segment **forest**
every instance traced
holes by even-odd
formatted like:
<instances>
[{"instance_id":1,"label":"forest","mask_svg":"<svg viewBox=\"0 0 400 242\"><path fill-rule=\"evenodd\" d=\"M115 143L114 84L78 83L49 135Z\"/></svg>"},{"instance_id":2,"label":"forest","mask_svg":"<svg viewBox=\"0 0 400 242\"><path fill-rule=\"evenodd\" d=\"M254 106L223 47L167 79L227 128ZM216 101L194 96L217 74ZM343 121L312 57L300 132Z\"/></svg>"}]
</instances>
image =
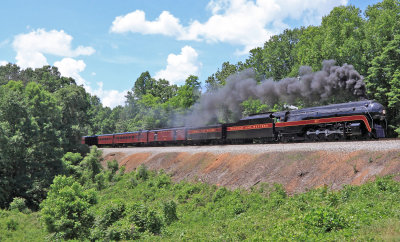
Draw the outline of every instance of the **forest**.
<instances>
[{"instance_id":1,"label":"forest","mask_svg":"<svg viewBox=\"0 0 400 242\"><path fill-rule=\"evenodd\" d=\"M128 239L164 234L168 239L178 235L183 239L203 239L215 237L187 237L184 231L178 232L178 226L168 225L192 213L199 215L215 211L215 206L225 206L222 202L212 203L226 199L235 203L224 212L232 214L232 220L250 210L257 214L248 199L255 197L261 201L261 193L242 195L243 191L221 191L211 187L195 187L200 185L181 184L171 185L168 175L150 173L144 168L133 175L125 174L110 162L107 170L100 167L99 151L80 144L80 136L161 128L185 124L176 119L189 112L199 100L225 85L231 75L252 68L258 82L271 78L277 81L289 77L297 77L302 66L309 66L314 71L321 70L324 60L334 60L337 66L351 64L364 78L368 98L376 100L386 106L390 136L397 136L400 132L400 0L385 0L367 8L364 12L353 6L336 7L322 19L321 25L289 29L278 35L273 36L261 47L252 49L244 61L236 63L224 62L207 80L201 80L196 76L189 76L183 85L177 86L164 79L155 79L145 69L139 77L133 77L132 88L127 94L125 105L112 108L103 106L99 98L90 94L73 79L61 76L56 67L50 66L34 69L23 69L12 63L0 67L0 209L0 231L7 231L10 240L19 238L11 231L18 231L18 219L22 221L27 216L38 223L40 215L45 231L40 233L51 234L54 238L71 239L93 238ZM354 225L352 221L343 219L346 212L353 216L355 204L350 204L340 213L336 213L330 208L315 207L311 209L301 196L310 196L319 203L331 203L337 206L338 199L349 199L353 196L367 196L373 200L374 194L365 195L363 190L371 186L377 189L391 189L392 193L382 201L392 201L399 190L398 185L385 180L359 188L350 188L338 194L320 190L289 199L283 191L272 188L267 197L277 197L276 204L268 201L266 206L279 207L282 213L294 201L299 216L283 220L278 226L260 235L278 239L305 238L318 235L315 231L343 231L333 235L340 239L346 238L353 230L364 229L373 221L365 214L365 224ZM173 198L160 205L159 211L147 203L130 205L110 202L114 205L110 209L98 207L105 198L96 199L96 196L112 196L104 191L119 183L135 187L145 186L179 191L184 198ZM298 99L291 103L282 102L272 106L262 100L251 98L240 103L242 116L261 112L282 110L289 104L301 107L355 100L352 95L334 95L323 100L308 102ZM301 234L294 228L290 234L282 233L291 223L310 228L310 234ZM226 108L221 106L222 115L215 122L229 122L234 118ZM58 190L73 198L76 204L69 204L56 195ZM57 209L81 209L71 212L71 217L63 218ZM383 205L376 210L391 219L399 215L394 211L384 213ZM249 232L234 238L221 237L221 239L248 239ZM130 235L127 223L135 224L137 231ZM227 220L222 223L231 229L238 224ZM156 195L148 194L150 202L157 200ZM327 215L332 216L334 222L326 222ZM214 233L223 235L223 226ZM82 226L82 230L74 232L77 225ZM108 234L101 234L102 228L106 228ZM13 210L23 211L14 215ZM131 217L124 217L128 210ZM117 232L117 227L126 230ZM151 179L142 178L150 174ZM83 225L94 225L86 229ZM371 204L362 204L367 207Z\"/></svg>"}]
</instances>

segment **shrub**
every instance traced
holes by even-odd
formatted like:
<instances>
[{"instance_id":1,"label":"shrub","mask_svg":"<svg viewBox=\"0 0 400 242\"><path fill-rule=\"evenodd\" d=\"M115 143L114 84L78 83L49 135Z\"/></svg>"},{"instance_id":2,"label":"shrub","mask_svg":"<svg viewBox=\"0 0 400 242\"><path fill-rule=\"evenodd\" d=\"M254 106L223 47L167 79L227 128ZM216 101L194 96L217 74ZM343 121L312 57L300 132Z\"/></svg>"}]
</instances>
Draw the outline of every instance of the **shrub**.
<instances>
[{"instance_id":1,"label":"shrub","mask_svg":"<svg viewBox=\"0 0 400 242\"><path fill-rule=\"evenodd\" d=\"M347 227L347 223L344 217L342 216L331 207L319 207L308 212L304 217L304 220L306 227L317 232L329 232L335 230L339 230L343 228Z\"/></svg>"},{"instance_id":2,"label":"shrub","mask_svg":"<svg viewBox=\"0 0 400 242\"><path fill-rule=\"evenodd\" d=\"M121 166L119 169L119 175L122 176L125 174L126 167L125 166Z\"/></svg>"},{"instance_id":3,"label":"shrub","mask_svg":"<svg viewBox=\"0 0 400 242\"><path fill-rule=\"evenodd\" d=\"M82 160L83 159L80 153L76 153L68 152L62 157L63 170L64 168L64 174L65 174L69 176L79 177L81 175L80 173L79 164Z\"/></svg>"},{"instance_id":4,"label":"shrub","mask_svg":"<svg viewBox=\"0 0 400 242\"><path fill-rule=\"evenodd\" d=\"M61 176L56 176L52 184L48 193L48 197L42 202L41 207L42 220L47 231L54 234L56 238L69 239L85 238L89 233L89 229L92 227L94 219L93 215L89 212L89 208L96 203L96 194L93 189L87 190L71 177Z\"/></svg>"},{"instance_id":5,"label":"shrub","mask_svg":"<svg viewBox=\"0 0 400 242\"><path fill-rule=\"evenodd\" d=\"M168 187L171 183L171 179L167 174L163 173L161 173L161 174L157 176L156 180L156 184L157 188L159 188Z\"/></svg>"},{"instance_id":6,"label":"shrub","mask_svg":"<svg viewBox=\"0 0 400 242\"><path fill-rule=\"evenodd\" d=\"M136 187L138 184L138 182L135 177L131 177L129 180L128 187L132 189Z\"/></svg>"},{"instance_id":7,"label":"shrub","mask_svg":"<svg viewBox=\"0 0 400 242\"><path fill-rule=\"evenodd\" d=\"M103 190L101 189L105 188L106 184L105 183L106 179L104 173L103 172L96 175L94 181L95 179L95 186L97 190Z\"/></svg>"},{"instance_id":8,"label":"shrub","mask_svg":"<svg viewBox=\"0 0 400 242\"><path fill-rule=\"evenodd\" d=\"M161 218L159 217L155 211L150 210L147 215L147 218L146 229L150 232L154 234L159 234L163 225L162 222Z\"/></svg>"},{"instance_id":9,"label":"shrub","mask_svg":"<svg viewBox=\"0 0 400 242\"><path fill-rule=\"evenodd\" d=\"M13 231L17 230L18 224L18 222L11 218L12 219L9 219L6 223L7 230L12 231Z\"/></svg>"},{"instance_id":10,"label":"shrub","mask_svg":"<svg viewBox=\"0 0 400 242\"><path fill-rule=\"evenodd\" d=\"M107 161L107 166L108 170L110 170L111 171L113 175L117 173L115 172L117 172L119 167L118 163L115 159L111 161Z\"/></svg>"},{"instance_id":11,"label":"shrub","mask_svg":"<svg viewBox=\"0 0 400 242\"><path fill-rule=\"evenodd\" d=\"M135 228L134 224L129 223L126 221L118 221L113 224L106 230L105 239L109 241L129 240L134 239L138 239L140 238L140 234L135 229Z\"/></svg>"},{"instance_id":12,"label":"shrub","mask_svg":"<svg viewBox=\"0 0 400 242\"><path fill-rule=\"evenodd\" d=\"M163 203L163 207L164 221L165 221L167 225L171 224L172 222L178 220L178 218L176 212L176 208L177 206L175 202L171 200Z\"/></svg>"},{"instance_id":13,"label":"shrub","mask_svg":"<svg viewBox=\"0 0 400 242\"><path fill-rule=\"evenodd\" d=\"M25 212L29 210L28 209L26 205L26 199L19 197L15 197L11 203L10 204L9 209L12 210L16 210L21 212Z\"/></svg>"},{"instance_id":14,"label":"shrub","mask_svg":"<svg viewBox=\"0 0 400 242\"><path fill-rule=\"evenodd\" d=\"M221 187L223 188L220 188L215 192L213 197L213 201L216 202L220 200L227 195L228 191L225 187Z\"/></svg>"},{"instance_id":15,"label":"shrub","mask_svg":"<svg viewBox=\"0 0 400 242\"><path fill-rule=\"evenodd\" d=\"M129 220L135 224L139 232L144 232L146 229L147 219L146 214L147 216L148 211L147 207L141 204L133 204L128 210L127 212Z\"/></svg>"},{"instance_id":16,"label":"shrub","mask_svg":"<svg viewBox=\"0 0 400 242\"><path fill-rule=\"evenodd\" d=\"M102 216L99 223L100 223L101 227L106 228L108 227L115 222L124 217L125 208L125 204L121 202L117 202L107 206Z\"/></svg>"},{"instance_id":17,"label":"shrub","mask_svg":"<svg viewBox=\"0 0 400 242\"><path fill-rule=\"evenodd\" d=\"M198 184L184 184L181 188L177 195L178 202L181 203L185 203L189 197L190 197L194 194L199 193L201 190Z\"/></svg>"},{"instance_id":18,"label":"shrub","mask_svg":"<svg viewBox=\"0 0 400 242\"><path fill-rule=\"evenodd\" d=\"M81 170L81 183L84 184L91 186L95 182L95 178L97 174L99 174L102 170L101 164L102 158L102 151L97 148L96 146L92 146L89 154L81 161L79 165Z\"/></svg>"},{"instance_id":19,"label":"shrub","mask_svg":"<svg viewBox=\"0 0 400 242\"><path fill-rule=\"evenodd\" d=\"M129 208L127 212L129 221L133 222L139 232L143 232L148 231L154 234L159 234L163 225L161 219L158 214L154 211L149 209L144 205L140 204L135 204Z\"/></svg>"},{"instance_id":20,"label":"shrub","mask_svg":"<svg viewBox=\"0 0 400 242\"><path fill-rule=\"evenodd\" d=\"M145 180L147 180L149 176L149 172L146 166L142 164L143 165L140 165L137 169L136 178L139 180L147 181Z\"/></svg>"}]
</instances>

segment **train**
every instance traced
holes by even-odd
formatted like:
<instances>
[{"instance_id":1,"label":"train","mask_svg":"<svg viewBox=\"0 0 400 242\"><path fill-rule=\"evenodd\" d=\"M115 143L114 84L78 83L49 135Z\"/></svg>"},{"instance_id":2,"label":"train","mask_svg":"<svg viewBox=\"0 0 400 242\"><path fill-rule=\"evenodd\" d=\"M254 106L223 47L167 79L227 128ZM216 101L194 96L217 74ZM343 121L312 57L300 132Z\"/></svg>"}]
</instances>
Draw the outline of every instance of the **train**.
<instances>
[{"instance_id":1,"label":"train","mask_svg":"<svg viewBox=\"0 0 400 242\"><path fill-rule=\"evenodd\" d=\"M383 105L373 100L359 101L285 111L262 113L248 116L236 122L199 127L180 127L109 134L104 134L82 137L81 144L94 145L100 147L109 146L113 147L136 146L190 145L221 144L262 143L311 141L316 142L342 140L378 138L385 138L387 131L386 111Z\"/></svg>"}]
</instances>

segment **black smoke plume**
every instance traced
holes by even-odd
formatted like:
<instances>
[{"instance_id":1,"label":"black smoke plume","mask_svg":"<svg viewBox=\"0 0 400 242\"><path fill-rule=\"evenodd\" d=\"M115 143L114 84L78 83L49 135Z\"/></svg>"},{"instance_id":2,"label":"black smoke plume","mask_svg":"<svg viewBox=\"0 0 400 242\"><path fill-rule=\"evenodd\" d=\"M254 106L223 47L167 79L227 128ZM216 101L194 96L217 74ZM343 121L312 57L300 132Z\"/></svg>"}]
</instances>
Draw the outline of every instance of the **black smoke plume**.
<instances>
[{"instance_id":1,"label":"black smoke plume","mask_svg":"<svg viewBox=\"0 0 400 242\"><path fill-rule=\"evenodd\" d=\"M275 81L271 79L267 79L257 83L253 69L248 69L236 74L229 76L226 81L226 85L215 91L203 94L198 103L196 103L185 118L185 126L200 126L215 122L223 115L228 112L232 116L239 119L242 112L240 104L244 101L250 98L259 99L271 106L282 101L288 104L293 104L295 100L301 99L308 103L325 100L332 96L344 91L351 92L356 98L364 98L366 89L363 81L363 77L356 71L352 65L335 66L335 60L324 60L322 70L313 73L310 66L301 66L299 72L299 76L295 78L286 78L279 81Z\"/></svg>"}]
</instances>

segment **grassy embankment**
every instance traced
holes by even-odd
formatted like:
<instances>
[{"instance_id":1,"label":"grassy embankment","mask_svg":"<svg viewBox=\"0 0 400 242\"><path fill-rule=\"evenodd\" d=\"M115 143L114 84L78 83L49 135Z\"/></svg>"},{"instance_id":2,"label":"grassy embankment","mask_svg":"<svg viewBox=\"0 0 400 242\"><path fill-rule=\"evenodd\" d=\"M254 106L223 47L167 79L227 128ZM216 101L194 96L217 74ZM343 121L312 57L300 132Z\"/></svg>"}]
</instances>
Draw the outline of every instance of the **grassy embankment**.
<instances>
[{"instance_id":1,"label":"grassy embankment","mask_svg":"<svg viewBox=\"0 0 400 242\"><path fill-rule=\"evenodd\" d=\"M245 239L282 240L364 240L374 239L383 240L400 240L400 183L388 178L381 178L358 187L348 186L340 191L330 191L324 187L294 196L287 196L281 186L262 184L251 191L237 190L233 191L201 183L172 183L170 177L163 173L154 173L141 168L141 172L133 172L120 176L98 193L98 203L92 208L96 218L95 226L90 233L92 238L104 238L113 239L136 238L147 240L241 240ZM0 214L0 241L40 241L48 236L39 221L40 214L36 212L25 214L20 212L2 210Z\"/></svg>"}]
</instances>

